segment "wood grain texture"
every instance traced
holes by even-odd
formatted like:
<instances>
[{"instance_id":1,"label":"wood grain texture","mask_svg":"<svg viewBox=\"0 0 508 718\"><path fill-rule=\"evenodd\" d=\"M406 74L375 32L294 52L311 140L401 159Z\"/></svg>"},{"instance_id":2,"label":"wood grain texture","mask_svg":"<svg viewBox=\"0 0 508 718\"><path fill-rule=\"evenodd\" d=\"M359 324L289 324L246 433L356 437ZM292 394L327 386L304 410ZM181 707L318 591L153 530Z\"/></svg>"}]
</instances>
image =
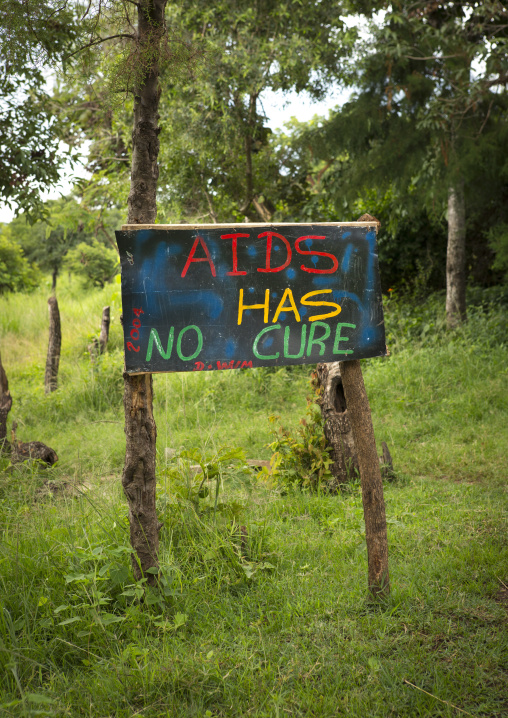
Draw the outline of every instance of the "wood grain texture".
<instances>
[{"instance_id":1,"label":"wood grain texture","mask_svg":"<svg viewBox=\"0 0 508 718\"><path fill-rule=\"evenodd\" d=\"M318 385L321 389L318 400L321 409L324 433L331 449L330 454L333 461L330 470L334 478L334 486L335 492L344 484L349 483L357 477L359 469L353 434L345 397L340 367L340 362L319 363L316 370Z\"/></svg>"},{"instance_id":2,"label":"wood grain texture","mask_svg":"<svg viewBox=\"0 0 508 718\"><path fill-rule=\"evenodd\" d=\"M61 326L58 302L55 296L48 298L49 322L49 336L47 358L45 372L45 393L47 394L56 390L58 386L58 375L62 336L61 333Z\"/></svg>"},{"instance_id":3,"label":"wood grain texture","mask_svg":"<svg viewBox=\"0 0 508 718\"><path fill-rule=\"evenodd\" d=\"M340 362L340 368L345 396L357 454L360 474L365 523L368 560L368 585L371 595L375 597L389 594L390 590L386 515L380 464L377 452L370 408L359 360Z\"/></svg>"},{"instance_id":4,"label":"wood grain texture","mask_svg":"<svg viewBox=\"0 0 508 718\"><path fill-rule=\"evenodd\" d=\"M12 405L12 398L9 389L8 380L0 357L0 445L0 452L5 442L7 433L7 418Z\"/></svg>"},{"instance_id":5,"label":"wood grain texture","mask_svg":"<svg viewBox=\"0 0 508 718\"><path fill-rule=\"evenodd\" d=\"M294 226L294 223L273 223L269 225L269 223L243 223L212 224L137 224L126 224L121 227L122 231L126 231L144 229L158 229L162 230L181 229L209 229L232 228L244 228L272 226L277 227ZM341 227L354 226L372 227L378 224L377 219L372 221L352 222L325 222L303 223L298 223L299 226L306 227L310 227L318 225L323 226L337 226Z\"/></svg>"}]
</instances>

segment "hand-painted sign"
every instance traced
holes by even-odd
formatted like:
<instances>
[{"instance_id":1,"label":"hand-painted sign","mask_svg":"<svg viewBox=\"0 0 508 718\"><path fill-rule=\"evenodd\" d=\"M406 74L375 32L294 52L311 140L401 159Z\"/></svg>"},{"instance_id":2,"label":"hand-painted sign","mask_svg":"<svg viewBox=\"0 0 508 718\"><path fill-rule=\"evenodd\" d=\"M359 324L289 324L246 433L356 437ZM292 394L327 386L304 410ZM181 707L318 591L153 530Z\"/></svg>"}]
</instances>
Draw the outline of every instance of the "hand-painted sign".
<instances>
[{"instance_id":1,"label":"hand-painted sign","mask_svg":"<svg viewBox=\"0 0 508 718\"><path fill-rule=\"evenodd\" d=\"M121 258L123 317L126 372L195 371L312 363L380 356L386 353L381 293L378 269L375 226L365 222L356 223L253 225L166 225L137 229L130 225L116 233Z\"/></svg>"}]
</instances>

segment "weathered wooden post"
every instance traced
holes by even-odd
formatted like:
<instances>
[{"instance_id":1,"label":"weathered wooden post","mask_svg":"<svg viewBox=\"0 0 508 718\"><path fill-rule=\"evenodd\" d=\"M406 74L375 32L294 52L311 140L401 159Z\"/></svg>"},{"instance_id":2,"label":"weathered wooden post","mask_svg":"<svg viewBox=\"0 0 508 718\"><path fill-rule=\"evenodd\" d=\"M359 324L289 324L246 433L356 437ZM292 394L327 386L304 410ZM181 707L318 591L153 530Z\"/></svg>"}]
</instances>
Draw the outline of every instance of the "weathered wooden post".
<instances>
[{"instance_id":1,"label":"weathered wooden post","mask_svg":"<svg viewBox=\"0 0 508 718\"><path fill-rule=\"evenodd\" d=\"M5 447L7 432L7 418L12 405L12 397L9 390L8 380L0 357L0 455Z\"/></svg>"},{"instance_id":2,"label":"weathered wooden post","mask_svg":"<svg viewBox=\"0 0 508 718\"><path fill-rule=\"evenodd\" d=\"M368 586L373 597L389 594L390 589L388 563L387 529L383 488L379 459L377 453L370 407L364 384L360 362L356 360L340 362L344 391L358 459L365 523L368 560Z\"/></svg>"},{"instance_id":3,"label":"weathered wooden post","mask_svg":"<svg viewBox=\"0 0 508 718\"><path fill-rule=\"evenodd\" d=\"M347 483L358 469L360 476L366 533L368 561L368 585L371 596L388 595L390 590L388 560L387 530L381 468L377 452L370 408L359 360L317 364L317 377L321 392L318 400L323 416L325 435L330 445L333 462L331 470L337 483ZM391 469L391 458L387 445L383 441L383 472L389 476ZM376 217L366 214L359 218L358 222L370 222L376 227L380 227Z\"/></svg>"},{"instance_id":4,"label":"weathered wooden post","mask_svg":"<svg viewBox=\"0 0 508 718\"><path fill-rule=\"evenodd\" d=\"M48 298L49 322L49 336L47 357L45 373L45 393L47 394L57 389L58 385L58 374L61 346L61 326L58 302L55 296Z\"/></svg>"},{"instance_id":5,"label":"weathered wooden post","mask_svg":"<svg viewBox=\"0 0 508 718\"><path fill-rule=\"evenodd\" d=\"M110 308L111 307L107 306L103 308L101 325L101 329L98 342L99 342L99 351L102 355L106 350L109 337L110 319Z\"/></svg>"},{"instance_id":6,"label":"weathered wooden post","mask_svg":"<svg viewBox=\"0 0 508 718\"><path fill-rule=\"evenodd\" d=\"M96 356L105 353L109 336L110 318L110 307L107 306L103 308L100 334L98 339L94 338L92 343L87 347L90 354L91 360L94 363Z\"/></svg>"}]
</instances>

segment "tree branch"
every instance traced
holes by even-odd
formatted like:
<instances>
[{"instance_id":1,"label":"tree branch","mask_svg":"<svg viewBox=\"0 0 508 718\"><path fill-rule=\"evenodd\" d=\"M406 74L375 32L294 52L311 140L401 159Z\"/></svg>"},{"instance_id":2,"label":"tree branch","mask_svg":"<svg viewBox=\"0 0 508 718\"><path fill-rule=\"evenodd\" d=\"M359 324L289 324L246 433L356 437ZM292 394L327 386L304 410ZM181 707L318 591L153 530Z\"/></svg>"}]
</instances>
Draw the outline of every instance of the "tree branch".
<instances>
[{"instance_id":1,"label":"tree branch","mask_svg":"<svg viewBox=\"0 0 508 718\"><path fill-rule=\"evenodd\" d=\"M442 60L454 58L458 57L462 57L464 53L456 53L451 55L429 56L416 56L406 55L405 57L408 59L424 61L431 60Z\"/></svg>"},{"instance_id":2,"label":"tree branch","mask_svg":"<svg viewBox=\"0 0 508 718\"><path fill-rule=\"evenodd\" d=\"M93 41L79 48L65 57L66 60L83 51L86 49L101 43L106 42L113 39L122 38L127 38L133 40L136 38L131 34L122 33L110 36Z\"/></svg>"}]
</instances>

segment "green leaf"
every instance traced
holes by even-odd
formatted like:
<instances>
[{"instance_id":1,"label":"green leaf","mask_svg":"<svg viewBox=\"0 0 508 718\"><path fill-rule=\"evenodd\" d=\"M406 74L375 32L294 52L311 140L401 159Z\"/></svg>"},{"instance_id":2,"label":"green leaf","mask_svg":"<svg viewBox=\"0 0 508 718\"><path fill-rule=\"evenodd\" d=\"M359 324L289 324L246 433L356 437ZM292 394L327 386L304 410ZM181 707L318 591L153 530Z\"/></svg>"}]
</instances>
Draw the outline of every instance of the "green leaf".
<instances>
[{"instance_id":1,"label":"green leaf","mask_svg":"<svg viewBox=\"0 0 508 718\"><path fill-rule=\"evenodd\" d=\"M114 586L122 584L129 578L130 574L129 568L125 566L119 566L110 570L110 578Z\"/></svg>"},{"instance_id":2,"label":"green leaf","mask_svg":"<svg viewBox=\"0 0 508 718\"><path fill-rule=\"evenodd\" d=\"M57 624L60 626L68 625L73 623L81 621L81 618L79 617L72 617L68 619L67 619Z\"/></svg>"},{"instance_id":3,"label":"green leaf","mask_svg":"<svg viewBox=\"0 0 508 718\"><path fill-rule=\"evenodd\" d=\"M64 604L63 604L54 609L54 613L57 614L69 608L69 606Z\"/></svg>"},{"instance_id":4,"label":"green leaf","mask_svg":"<svg viewBox=\"0 0 508 718\"><path fill-rule=\"evenodd\" d=\"M117 616L113 614L105 613L107 614L101 614L100 619L102 623L106 626L114 623L118 623L122 622L126 620L124 616Z\"/></svg>"},{"instance_id":5,"label":"green leaf","mask_svg":"<svg viewBox=\"0 0 508 718\"><path fill-rule=\"evenodd\" d=\"M182 626L186 623L188 618L187 614L177 613L174 618L174 628L177 629Z\"/></svg>"},{"instance_id":6,"label":"green leaf","mask_svg":"<svg viewBox=\"0 0 508 718\"><path fill-rule=\"evenodd\" d=\"M54 704L57 702L52 698L43 694L31 693L26 693L25 698L34 703L43 704Z\"/></svg>"}]
</instances>

